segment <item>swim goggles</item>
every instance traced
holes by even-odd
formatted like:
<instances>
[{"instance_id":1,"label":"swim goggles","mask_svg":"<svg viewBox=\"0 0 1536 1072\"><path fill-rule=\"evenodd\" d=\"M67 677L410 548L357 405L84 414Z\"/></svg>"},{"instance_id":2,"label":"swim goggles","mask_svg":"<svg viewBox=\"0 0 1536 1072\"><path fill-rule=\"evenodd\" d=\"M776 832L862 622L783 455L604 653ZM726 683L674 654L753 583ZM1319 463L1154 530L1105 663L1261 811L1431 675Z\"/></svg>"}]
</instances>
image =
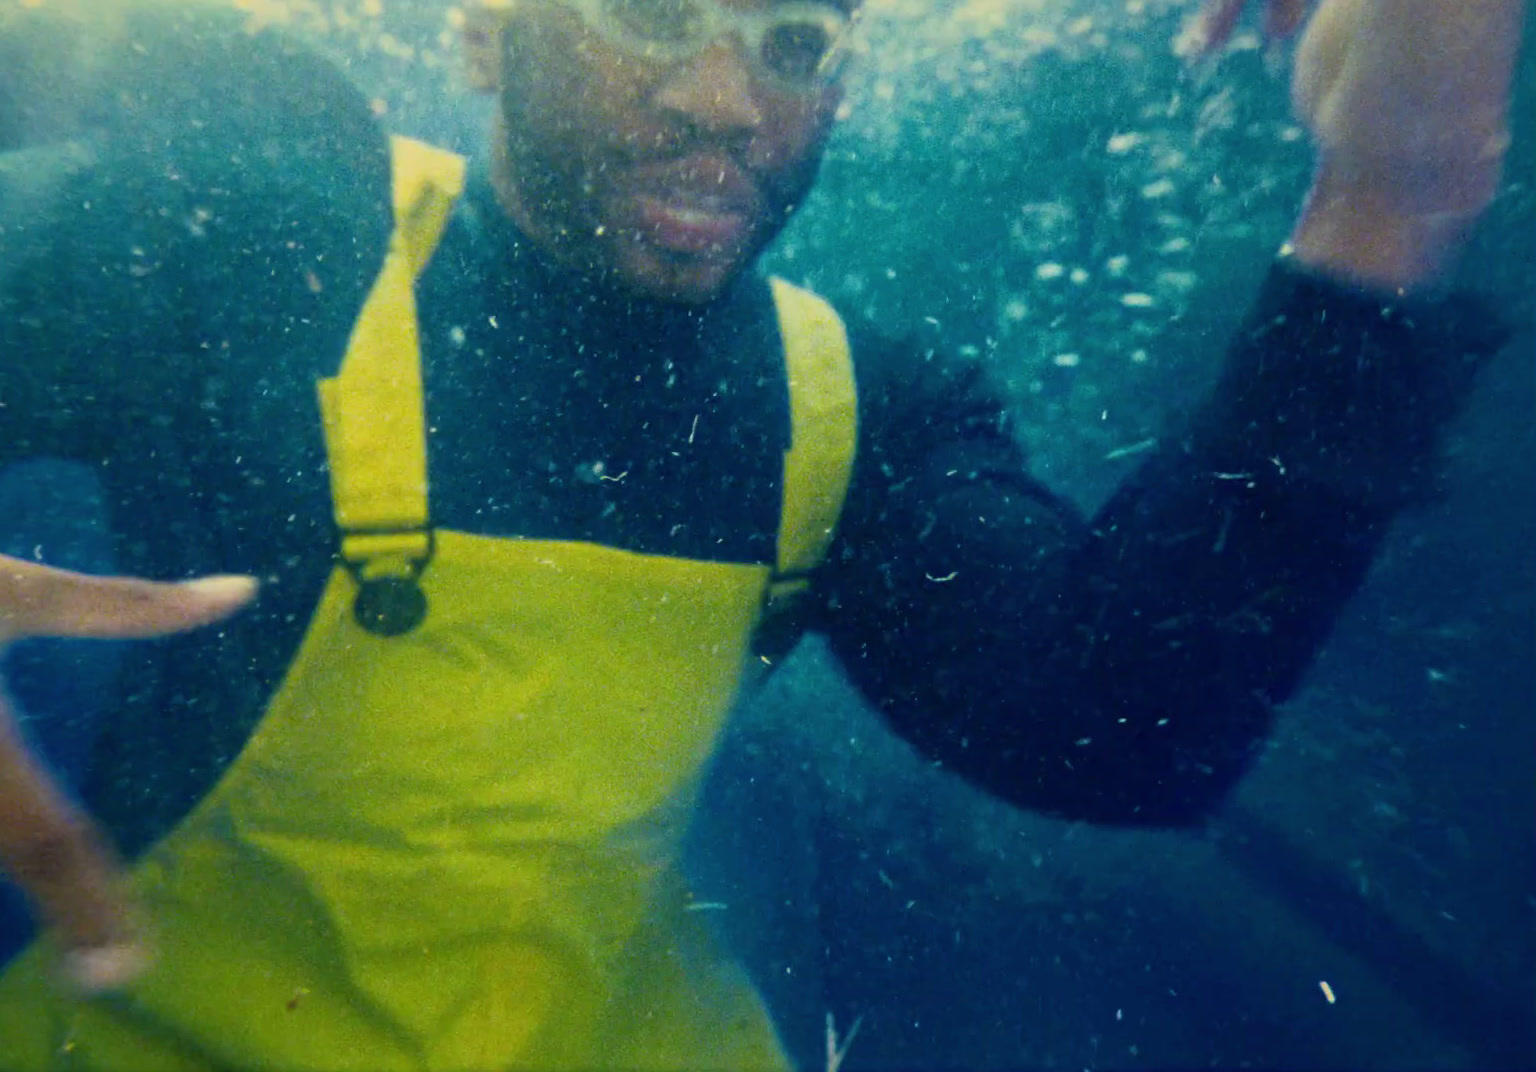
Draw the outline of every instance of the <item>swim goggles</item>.
<instances>
[{"instance_id":1,"label":"swim goggles","mask_svg":"<svg viewBox=\"0 0 1536 1072\"><path fill-rule=\"evenodd\" d=\"M728 33L739 38L755 74L786 91L811 94L836 80L846 61L853 18L838 6L817 0L789 0L763 8L728 7L716 0L558 0L577 12L590 30L612 48L636 58L660 64L674 64L696 56Z\"/></svg>"}]
</instances>

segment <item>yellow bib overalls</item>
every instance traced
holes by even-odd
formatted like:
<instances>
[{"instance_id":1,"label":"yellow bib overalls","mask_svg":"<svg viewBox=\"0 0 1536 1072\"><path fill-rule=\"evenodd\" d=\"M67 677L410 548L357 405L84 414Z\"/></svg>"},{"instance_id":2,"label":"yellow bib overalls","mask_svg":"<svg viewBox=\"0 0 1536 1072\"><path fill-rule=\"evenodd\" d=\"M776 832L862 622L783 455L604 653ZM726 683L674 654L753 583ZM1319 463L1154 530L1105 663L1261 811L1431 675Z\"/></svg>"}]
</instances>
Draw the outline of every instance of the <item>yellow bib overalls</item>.
<instances>
[{"instance_id":1,"label":"yellow bib overalls","mask_svg":"<svg viewBox=\"0 0 1536 1072\"><path fill-rule=\"evenodd\" d=\"M123 992L82 1001L53 982L46 938L0 977L0 1069L483 1070L517 1068L783 1068L787 1063L758 995L691 913L675 860L699 776L749 671L753 633L776 586L819 562L847 489L855 438L852 378L841 322L818 298L774 282L790 375L794 445L787 457L778 569L641 554L581 543L490 538L429 527L424 413L412 283L431 255L462 185L462 160L404 139L395 141L395 235L338 377L319 384L342 552L293 665L248 744L212 792L135 866L134 888L147 918L156 961L143 979Z\"/></svg>"}]
</instances>

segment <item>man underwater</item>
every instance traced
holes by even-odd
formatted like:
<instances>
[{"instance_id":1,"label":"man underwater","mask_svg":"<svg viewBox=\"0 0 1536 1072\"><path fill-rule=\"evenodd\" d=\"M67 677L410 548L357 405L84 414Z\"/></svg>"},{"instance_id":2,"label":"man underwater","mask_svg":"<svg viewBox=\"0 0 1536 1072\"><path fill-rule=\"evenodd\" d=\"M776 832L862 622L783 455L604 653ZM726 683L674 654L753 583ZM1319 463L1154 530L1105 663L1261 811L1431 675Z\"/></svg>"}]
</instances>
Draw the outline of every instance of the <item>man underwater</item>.
<instances>
[{"instance_id":1,"label":"man underwater","mask_svg":"<svg viewBox=\"0 0 1536 1072\"><path fill-rule=\"evenodd\" d=\"M104 102L78 132L28 141L0 170L0 463L66 457L100 474L124 572L146 578L236 574L180 584L90 578L0 559L0 635L144 635L224 621L132 652L87 799L131 864L124 898L109 853L10 732L0 738L0 852L53 930L0 975L0 1062L18 1068L784 1067L786 1062L760 999L690 914L674 858L698 776L753 666L774 661L798 627L822 631L867 699L923 754L1011 803L1095 822L1166 826L1199 824L1237 783L1399 511L1423 496L1442 432L1502 337L1474 303L1441 290L1470 228L1496 192L1523 0L1325 0L1296 60L1295 98L1321 149L1314 191L1205 405L1087 522L1032 478L981 377L845 325L814 295L746 271L809 190L837 105L852 4L758 0L481 0L466 13L470 81L496 100L488 146L474 163L383 133L363 98L331 67L271 33L230 33L192 9L124 13L123 47L100 58ZM1242 4L1221 0L1207 22L1217 39ZM85 992L51 983L60 952ZM1298 4L1272 4L1276 24L1297 20Z\"/></svg>"}]
</instances>

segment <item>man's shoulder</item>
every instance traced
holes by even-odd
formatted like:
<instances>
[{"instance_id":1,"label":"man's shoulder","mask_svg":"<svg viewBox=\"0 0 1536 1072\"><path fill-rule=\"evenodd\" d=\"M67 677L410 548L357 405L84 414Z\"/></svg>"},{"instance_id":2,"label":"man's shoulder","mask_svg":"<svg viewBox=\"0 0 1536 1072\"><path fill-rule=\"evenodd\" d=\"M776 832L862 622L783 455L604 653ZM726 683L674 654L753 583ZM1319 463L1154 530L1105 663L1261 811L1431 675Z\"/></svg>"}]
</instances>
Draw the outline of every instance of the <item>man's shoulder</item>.
<instances>
[{"instance_id":1,"label":"man's shoulder","mask_svg":"<svg viewBox=\"0 0 1536 1072\"><path fill-rule=\"evenodd\" d=\"M192 191L233 194L281 187L291 191L316 190L331 199L351 193L388 204L388 142L366 98L339 67L308 44L275 29L254 27L241 13L206 4L107 3L91 21L70 10L54 13L48 7L0 25L0 151L74 140L93 144L120 169L138 164Z\"/></svg>"},{"instance_id":2,"label":"man's shoulder","mask_svg":"<svg viewBox=\"0 0 1536 1072\"><path fill-rule=\"evenodd\" d=\"M92 370L109 342L164 353L188 330L231 362L246 354L256 369L271 369L276 339L296 359L329 369L384 254L391 225L389 142L365 96L333 62L282 32L252 29L239 14L205 4L106 6L99 24L59 15L0 22L0 97L31 102L4 132L11 151L0 155L0 270L12 308L51 324L34 345L61 352L60 322L100 340L75 346ZM186 362L173 362L166 375L185 375Z\"/></svg>"}]
</instances>

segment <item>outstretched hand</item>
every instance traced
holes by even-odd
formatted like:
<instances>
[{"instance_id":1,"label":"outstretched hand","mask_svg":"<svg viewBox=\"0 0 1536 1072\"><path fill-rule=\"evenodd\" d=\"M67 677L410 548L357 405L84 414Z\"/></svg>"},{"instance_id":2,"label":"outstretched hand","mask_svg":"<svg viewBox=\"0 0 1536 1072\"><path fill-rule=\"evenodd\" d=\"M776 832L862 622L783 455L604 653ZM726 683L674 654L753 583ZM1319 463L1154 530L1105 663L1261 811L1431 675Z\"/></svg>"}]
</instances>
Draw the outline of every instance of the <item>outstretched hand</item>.
<instances>
[{"instance_id":1,"label":"outstretched hand","mask_svg":"<svg viewBox=\"0 0 1536 1072\"><path fill-rule=\"evenodd\" d=\"M124 983L139 971L147 957L121 886L117 862L91 820L72 805L26 748L4 692L0 689L0 867L24 890L41 920L52 929L65 952L67 974L80 987L94 991ZM31 636L114 638L150 637L187 630L225 618L250 601L256 590L254 579L227 575L174 584L88 576L0 555L0 649L12 641Z\"/></svg>"},{"instance_id":2,"label":"outstretched hand","mask_svg":"<svg viewBox=\"0 0 1536 1072\"><path fill-rule=\"evenodd\" d=\"M1295 55L1291 97L1297 114L1310 130L1319 154L1312 194L1291 241L1299 258L1321 270L1369 286L1401 290L1435 282L1449 272L1471 228L1497 194L1508 143L1508 115L1512 75L1528 0L1208 0L1177 43L1184 54L1198 58L1216 52L1229 40L1244 10L1262 4L1266 34L1283 38L1307 27Z\"/></svg>"}]
</instances>

